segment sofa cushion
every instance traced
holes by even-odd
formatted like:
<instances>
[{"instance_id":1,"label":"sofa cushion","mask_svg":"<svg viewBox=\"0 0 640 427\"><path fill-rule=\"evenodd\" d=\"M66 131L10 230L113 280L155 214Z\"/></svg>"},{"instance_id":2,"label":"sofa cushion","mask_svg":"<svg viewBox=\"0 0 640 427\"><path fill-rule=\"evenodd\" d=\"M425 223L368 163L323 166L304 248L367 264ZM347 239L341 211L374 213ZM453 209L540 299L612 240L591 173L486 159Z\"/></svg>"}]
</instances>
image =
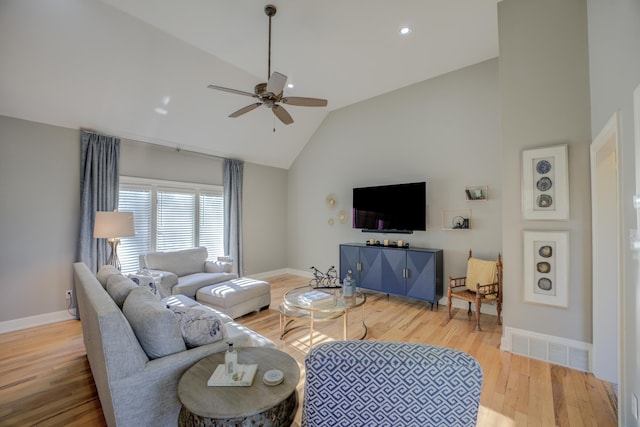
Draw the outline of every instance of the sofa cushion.
<instances>
[{"instance_id":1,"label":"sofa cushion","mask_svg":"<svg viewBox=\"0 0 640 427\"><path fill-rule=\"evenodd\" d=\"M201 273L196 273L185 276L179 278L178 282L179 283L172 288L172 294L182 294L191 297L195 297L197 291L202 287L218 283L227 281L231 279L237 278L237 274L233 273Z\"/></svg>"},{"instance_id":2,"label":"sofa cushion","mask_svg":"<svg viewBox=\"0 0 640 427\"><path fill-rule=\"evenodd\" d=\"M129 293L123 306L123 312L135 333L140 344L149 358L153 359L186 350L185 344L181 333L180 326L176 317L171 310L167 309L151 292L143 287L137 287Z\"/></svg>"},{"instance_id":3,"label":"sofa cushion","mask_svg":"<svg viewBox=\"0 0 640 427\"><path fill-rule=\"evenodd\" d=\"M208 255L206 247L198 247L196 248L167 252L153 252L145 255L145 266L150 269L169 271L175 274L179 277L204 271L204 265Z\"/></svg>"},{"instance_id":4,"label":"sofa cushion","mask_svg":"<svg viewBox=\"0 0 640 427\"><path fill-rule=\"evenodd\" d=\"M115 274L108 277L106 288L107 292L118 306L118 307L122 308L125 301L131 291L137 287L136 284L126 277L120 274Z\"/></svg>"},{"instance_id":5,"label":"sofa cushion","mask_svg":"<svg viewBox=\"0 0 640 427\"><path fill-rule=\"evenodd\" d=\"M168 308L174 309L172 307L184 307L193 308L201 310L205 312L214 314L225 324L234 321L231 317L224 313L211 307L203 305L192 299L184 295L177 294L162 299L162 304Z\"/></svg>"},{"instance_id":6,"label":"sofa cushion","mask_svg":"<svg viewBox=\"0 0 640 427\"><path fill-rule=\"evenodd\" d=\"M104 288L106 289L107 281L110 276L116 274L120 274L120 271L118 269L111 265L105 265L101 267L96 275L96 277L103 287Z\"/></svg>"},{"instance_id":7,"label":"sofa cushion","mask_svg":"<svg viewBox=\"0 0 640 427\"><path fill-rule=\"evenodd\" d=\"M176 316L178 320L183 338L188 348L192 348L222 340L225 336L224 329L224 324L221 319L212 312L209 312L195 308L183 307L174 305L168 307Z\"/></svg>"}]
</instances>

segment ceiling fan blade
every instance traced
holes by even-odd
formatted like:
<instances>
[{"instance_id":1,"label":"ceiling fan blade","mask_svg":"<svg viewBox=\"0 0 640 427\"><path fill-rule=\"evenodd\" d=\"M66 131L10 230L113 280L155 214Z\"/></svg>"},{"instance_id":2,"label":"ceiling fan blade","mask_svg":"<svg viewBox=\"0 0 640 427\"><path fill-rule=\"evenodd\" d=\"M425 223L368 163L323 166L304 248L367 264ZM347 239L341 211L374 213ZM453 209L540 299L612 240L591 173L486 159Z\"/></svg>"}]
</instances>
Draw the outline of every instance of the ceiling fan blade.
<instances>
[{"instance_id":1,"label":"ceiling fan blade","mask_svg":"<svg viewBox=\"0 0 640 427\"><path fill-rule=\"evenodd\" d=\"M297 106L320 107L324 107L328 105L328 101L324 99L303 97L287 97L281 99L281 102L291 105Z\"/></svg>"},{"instance_id":2,"label":"ceiling fan blade","mask_svg":"<svg viewBox=\"0 0 640 427\"><path fill-rule=\"evenodd\" d=\"M224 87L213 85L210 85L206 86L210 89L213 89L231 93L241 95L248 96L256 98L259 98L255 94L239 90Z\"/></svg>"},{"instance_id":3,"label":"ceiling fan blade","mask_svg":"<svg viewBox=\"0 0 640 427\"><path fill-rule=\"evenodd\" d=\"M228 117L235 118L248 112L253 110L258 107L262 105L262 103L254 103L256 104L251 104L240 109L230 114Z\"/></svg>"},{"instance_id":4,"label":"ceiling fan blade","mask_svg":"<svg viewBox=\"0 0 640 427\"><path fill-rule=\"evenodd\" d=\"M282 122L286 125L288 125L294 122L292 118L286 110L281 106L276 104L272 108L274 115Z\"/></svg>"},{"instance_id":5,"label":"ceiling fan blade","mask_svg":"<svg viewBox=\"0 0 640 427\"><path fill-rule=\"evenodd\" d=\"M266 87L267 92L273 93L275 95L279 95L283 91L285 84L287 80L287 76L277 72L273 72L267 83L267 89Z\"/></svg>"}]
</instances>

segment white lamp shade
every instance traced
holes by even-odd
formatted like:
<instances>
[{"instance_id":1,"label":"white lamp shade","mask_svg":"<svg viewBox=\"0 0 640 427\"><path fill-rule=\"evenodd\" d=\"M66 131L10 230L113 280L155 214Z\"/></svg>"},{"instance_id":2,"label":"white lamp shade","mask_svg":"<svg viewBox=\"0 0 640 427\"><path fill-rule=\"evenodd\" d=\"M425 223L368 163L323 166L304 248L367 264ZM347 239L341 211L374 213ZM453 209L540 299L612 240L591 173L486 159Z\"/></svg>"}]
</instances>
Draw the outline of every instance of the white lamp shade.
<instances>
[{"instance_id":1,"label":"white lamp shade","mask_svg":"<svg viewBox=\"0 0 640 427\"><path fill-rule=\"evenodd\" d=\"M133 212L103 211L98 211L95 216L94 233L94 238L115 238L135 236L134 219Z\"/></svg>"}]
</instances>

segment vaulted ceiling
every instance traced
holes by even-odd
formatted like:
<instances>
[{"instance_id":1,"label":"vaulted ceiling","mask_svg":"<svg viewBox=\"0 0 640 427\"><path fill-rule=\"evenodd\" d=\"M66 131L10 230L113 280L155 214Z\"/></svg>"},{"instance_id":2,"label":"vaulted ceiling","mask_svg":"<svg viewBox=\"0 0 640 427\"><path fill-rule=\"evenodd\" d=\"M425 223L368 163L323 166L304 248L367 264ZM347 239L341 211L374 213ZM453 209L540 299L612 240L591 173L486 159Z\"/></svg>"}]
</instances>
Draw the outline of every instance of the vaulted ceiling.
<instances>
[{"instance_id":1,"label":"vaulted ceiling","mask_svg":"<svg viewBox=\"0 0 640 427\"><path fill-rule=\"evenodd\" d=\"M326 108L286 106L295 123L285 126L264 106L235 119L226 116L255 100L248 97L207 89L208 83L253 92L254 85L267 80L268 19L263 9L268 2L241 0L0 0L0 115L74 128L88 128L123 137L288 169L330 111L498 56L496 0L271 0L278 13L273 17L271 70L287 75L295 88L285 90L285 95L325 98L329 100ZM399 29L406 24L413 31L401 37ZM166 110L166 115L155 112L158 108Z\"/></svg>"}]
</instances>

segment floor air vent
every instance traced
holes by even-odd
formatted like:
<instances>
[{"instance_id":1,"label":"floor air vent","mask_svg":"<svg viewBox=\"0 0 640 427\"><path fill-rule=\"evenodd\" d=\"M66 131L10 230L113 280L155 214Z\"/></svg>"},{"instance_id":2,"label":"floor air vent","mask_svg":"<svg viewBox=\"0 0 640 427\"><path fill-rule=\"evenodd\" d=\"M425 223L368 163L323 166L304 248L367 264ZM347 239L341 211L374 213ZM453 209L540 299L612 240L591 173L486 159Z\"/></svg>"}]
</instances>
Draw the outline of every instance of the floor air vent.
<instances>
[{"instance_id":1,"label":"floor air vent","mask_svg":"<svg viewBox=\"0 0 640 427\"><path fill-rule=\"evenodd\" d=\"M537 359L579 370L590 372L590 362L591 344L576 341L553 336L549 336L528 331L511 328L505 328L505 335L501 347L502 350Z\"/></svg>"}]
</instances>

